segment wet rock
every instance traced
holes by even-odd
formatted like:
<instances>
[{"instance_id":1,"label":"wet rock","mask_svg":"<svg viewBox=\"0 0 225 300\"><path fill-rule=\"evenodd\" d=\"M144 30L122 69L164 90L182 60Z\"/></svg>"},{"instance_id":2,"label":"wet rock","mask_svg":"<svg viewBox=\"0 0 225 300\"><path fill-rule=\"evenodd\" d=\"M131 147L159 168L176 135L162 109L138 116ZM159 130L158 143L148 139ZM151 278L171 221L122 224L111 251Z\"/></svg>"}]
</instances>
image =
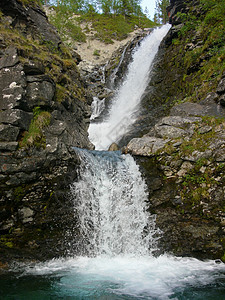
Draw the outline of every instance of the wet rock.
<instances>
[{"instance_id":1,"label":"wet rock","mask_svg":"<svg viewBox=\"0 0 225 300\"><path fill-rule=\"evenodd\" d=\"M119 150L119 146L115 143L112 143L108 149L108 151L118 151Z\"/></svg>"},{"instance_id":2,"label":"wet rock","mask_svg":"<svg viewBox=\"0 0 225 300\"><path fill-rule=\"evenodd\" d=\"M58 120L54 120L46 130L46 133L54 136L59 136L66 130L67 126L67 123L66 125L65 121Z\"/></svg>"},{"instance_id":3,"label":"wet rock","mask_svg":"<svg viewBox=\"0 0 225 300\"><path fill-rule=\"evenodd\" d=\"M0 141L4 141L8 142L12 141L16 141L19 134L20 129L18 127L10 125L2 124L0 124Z\"/></svg>"},{"instance_id":4,"label":"wet rock","mask_svg":"<svg viewBox=\"0 0 225 300\"><path fill-rule=\"evenodd\" d=\"M63 255L66 245L64 245L66 231L72 230L71 224L76 224L70 196L69 185L76 179L79 160L72 147L77 147L93 149L93 145L89 142L87 131L89 125L91 97L88 93L77 69L66 69L63 62L68 57L60 47L61 42L54 28L48 24L45 14L32 2L32 7L15 0L0 1L1 17L1 25L5 27L0 39L0 218L0 236L7 236L12 242L12 252L16 248L11 254L0 245L0 253L10 261L16 256L42 259ZM32 54L28 46L30 42L36 54L42 54L49 59L49 64L41 55L32 59ZM16 35L9 40L7 33L16 30ZM51 116L49 122L39 124L45 116ZM53 76L51 70L53 65L57 66ZM7 21L2 25L2 20ZM60 86L64 83L65 87Z\"/></svg>"},{"instance_id":5,"label":"wet rock","mask_svg":"<svg viewBox=\"0 0 225 300\"><path fill-rule=\"evenodd\" d=\"M224 178L220 175L224 174L225 146L224 124L221 118L220 124L208 125L210 118L190 117L178 115L172 115L161 119L146 136L138 139L132 139L128 145L126 150L134 155L147 182L149 193L149 210L153 213L157 215L156 224L163 232L159 242L160 247L166 251L170 251L178 255L189 255L201 258L207 257L216 258L223 256L223 246L221 242L221 238L223 231L220 220L224 218L222 211L224 195L224 190L221 188L224 183ZM161 137L160 141L165 141L157 152L151 151L155 142L158 128L164 128L164 126L171 128L180 128L186 133L178 137L171 137L167 139L169 129L160 131ZM154 189L154 178L160 178L160 183L157 189Z\"/></svg>"}]
</instances>

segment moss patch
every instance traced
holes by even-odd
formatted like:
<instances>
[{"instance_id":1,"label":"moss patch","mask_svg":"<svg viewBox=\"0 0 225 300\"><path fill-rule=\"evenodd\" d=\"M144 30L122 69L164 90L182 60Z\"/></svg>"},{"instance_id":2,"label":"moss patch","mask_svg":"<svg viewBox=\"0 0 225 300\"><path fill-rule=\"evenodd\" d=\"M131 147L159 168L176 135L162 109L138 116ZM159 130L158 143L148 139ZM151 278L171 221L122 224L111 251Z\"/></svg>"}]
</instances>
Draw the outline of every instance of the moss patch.
<instances>
[{"instance_id":1,"label":"moss patch","mask_svg":"<svg viewBox=\"0 0 225 300\"><path fill-rule=\"evenodd\" d=\"M22 148L28 148L32 146L34 146L38 148L45 148L46 144L44 143L46 142L45 137L43 133L43 129L50 124L51 116L50 112L45 111L41 111L39 107L36 107L33 111L33 120L32 120L28 131L23 134L23 138L20 140L19 145Z\"/></svg>"}]
</instances>

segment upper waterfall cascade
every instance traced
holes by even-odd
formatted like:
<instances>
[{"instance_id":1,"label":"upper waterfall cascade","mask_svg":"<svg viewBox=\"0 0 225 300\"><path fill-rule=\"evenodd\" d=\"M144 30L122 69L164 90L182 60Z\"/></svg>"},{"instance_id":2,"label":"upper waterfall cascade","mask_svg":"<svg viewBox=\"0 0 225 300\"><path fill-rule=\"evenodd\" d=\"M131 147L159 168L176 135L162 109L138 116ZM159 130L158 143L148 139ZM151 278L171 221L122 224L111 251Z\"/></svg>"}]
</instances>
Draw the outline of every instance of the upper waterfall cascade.
<instances>
[{"instance_id":1,"label":"upper waterfall cascade","mask_svg":"<svg viewBox=\"0 0 225 300\"><path fill-rule=\"evenodd\" d=\"M111 106L107 115L103 117L103 121L101 123L91 122L89 129L89 138L94 145L96 150L107 150L111 143L117 142L128 132L130 127L136 120L136 114L143 94L150 79L153 62L158 50L160 43L169 30L170 26L168 24L154 30L150 35L146 37L136 49L133 54L133 60L129 66L128 71L122 84L115 93L115 95L112 100Z\"/></svg>"}]
</instances>

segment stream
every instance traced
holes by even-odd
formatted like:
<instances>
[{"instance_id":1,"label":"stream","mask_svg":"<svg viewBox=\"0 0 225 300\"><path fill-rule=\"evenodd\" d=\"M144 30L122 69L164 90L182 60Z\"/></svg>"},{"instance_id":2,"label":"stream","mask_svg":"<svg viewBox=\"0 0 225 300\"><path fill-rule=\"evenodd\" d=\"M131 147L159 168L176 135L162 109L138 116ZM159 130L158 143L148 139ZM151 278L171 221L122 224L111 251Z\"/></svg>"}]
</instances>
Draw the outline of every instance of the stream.
<instances>
[{"instance_id":1,"label":"stream","mask_svg":"<svg viewBox=\"0 0 225 300\"><path fill-rule=\"evenodd\" d=\"M189 257L177 257L167 254L157 256L158 239L163 238L163 233L155 225L155 215L150 215L148 211L148 196L146 184L132 156L123 154L119 151L111 152L106 151L111 142L117 142L129 129L135 121L135 116L143 93L148 83L153 61L158 49L160 42L169 30L169 25L154 30L148 37L147 36L133 54L133 59L123 83L116 93L111 106L103 121L98 123L92 122L89 129L90 140L95 144L96 150L91 151L84 149L74 148L81 161L78 180L70 186L73 202L73 211L78 216L79 230L81 237L79 244L81 256L74 256L72 250L67 257L50 260L45 262L14 265L9 272L2 274L0 278L0 284L1 290L0 299L14 299L18 300L27 299L82 299L86 300L99 299L109 300L126 299L200 299L225 299L225 265L219 261L202 261ZM93 113L97 114L98 108Z\"/></svg>"}]
</instances>

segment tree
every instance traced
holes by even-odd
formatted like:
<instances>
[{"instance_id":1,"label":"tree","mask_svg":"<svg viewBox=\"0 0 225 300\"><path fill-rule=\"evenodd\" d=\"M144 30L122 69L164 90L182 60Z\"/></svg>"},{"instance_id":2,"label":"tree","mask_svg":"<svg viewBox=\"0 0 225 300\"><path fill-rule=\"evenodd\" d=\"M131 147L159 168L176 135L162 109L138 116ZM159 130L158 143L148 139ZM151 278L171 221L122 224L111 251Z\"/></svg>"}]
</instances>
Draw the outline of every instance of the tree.
<instances>
[{"instance_id":1,"label":"tree","mask_svg":"<svg viewBox=\"0 0 225 300\"><path fill-rule=\"evenodd\" d=\"M147 7L145 7L144 13L148 18L149 16L149 11Z\"/></svg>"},{"instance_id":2,"label":"tree","mask_svg":"<svg viewBox=\"0 0 225 300\"><path fill-rule=\"evenodd\" d=\"M167 14L166 7L170 5L170 1L168 0L156 0L156 13L155 13L157 17L157 19L159 19L160 20L162 24L166 24L167 23L169 18Z\"/></svg>"},{"instance_id":3,"label":"tree","mask_svg":"<svg viewBox=\"0 0 225 300\"><path fill-rule=\"evenodd\" d=\"M103 14L107 14L107 15L111 13L112 5L112 1L110 0L102 0L100 1L99 1Z\"/></svg>"}]
</instances>

